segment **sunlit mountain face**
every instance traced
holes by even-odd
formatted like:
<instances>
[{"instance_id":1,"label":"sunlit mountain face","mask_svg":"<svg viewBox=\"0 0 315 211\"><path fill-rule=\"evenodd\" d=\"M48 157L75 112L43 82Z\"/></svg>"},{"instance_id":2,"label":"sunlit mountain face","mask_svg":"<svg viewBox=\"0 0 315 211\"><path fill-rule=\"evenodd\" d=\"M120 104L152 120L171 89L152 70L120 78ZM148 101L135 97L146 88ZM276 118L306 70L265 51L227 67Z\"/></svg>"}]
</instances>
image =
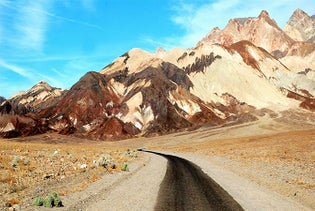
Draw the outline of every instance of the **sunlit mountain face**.
<instances>
[{"instance_id":1,"label":"sunlit mountain face","mask_svg":"<svg viewBox=\"0 0 315 211\"><path fill-rule=\"evenodd\" d=\"M263 109L278 111L293 109L315 111L315 19L298 8L292 15L282 30L265 10L257 17L231 19L224 29L214 28L192 48L187 49L177 48L167 51L160 48L153 54L140 49L132 49L119 57L98 72L88 72L67 91L52 87L43 80L25 92L19 93L8 99L0 98L0 136L7 137L26 136L51 132L103 140L109 140L139 136L150 136L197 128L204 125L213 126L228 124L235 124L257 120L257 111Z\"/></svg>"}]
</instances>

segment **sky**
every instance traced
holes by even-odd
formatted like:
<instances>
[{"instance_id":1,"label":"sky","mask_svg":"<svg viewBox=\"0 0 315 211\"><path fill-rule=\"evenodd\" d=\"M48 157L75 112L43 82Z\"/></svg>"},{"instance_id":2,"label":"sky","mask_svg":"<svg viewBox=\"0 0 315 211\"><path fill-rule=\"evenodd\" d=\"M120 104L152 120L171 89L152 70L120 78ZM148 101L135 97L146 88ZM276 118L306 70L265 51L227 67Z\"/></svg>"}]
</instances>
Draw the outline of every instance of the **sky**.
<instances>
[{"instance_id":1,"label":"sky","mask_svg":"<svg viewBox=\"0 0 315 211\"><path fill-rule=\"evenodd\" d=\"M42 80L47 81L51 86L68 89L82 77L87 71L99 71L118 57L133 48L140 48L153 53L159 47L169 50L175 47L187 48L192 47L216 26L223 29L230 18L245 17L257 17L262 10L267 10L271 18L275 19L279 26L283 27L295 10L300 8L310 15L315 15L315 5L314 0L219 0L72 0L0 0L0 95L8 98L18 91L30 89L33 85Z\"/></svg>"}]
</instances>

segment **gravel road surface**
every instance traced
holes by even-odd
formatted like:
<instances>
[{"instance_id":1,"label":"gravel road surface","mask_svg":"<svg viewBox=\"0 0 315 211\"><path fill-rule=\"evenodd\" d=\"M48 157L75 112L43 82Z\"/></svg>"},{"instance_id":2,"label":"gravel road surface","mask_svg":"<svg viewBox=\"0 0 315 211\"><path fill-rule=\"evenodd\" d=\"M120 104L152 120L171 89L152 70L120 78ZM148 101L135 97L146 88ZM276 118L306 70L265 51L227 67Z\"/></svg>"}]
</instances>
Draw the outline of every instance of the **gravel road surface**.
<instances>
[{"instance_id":1,"label":"gravel road surface","mask_svg":"<svg viewBox=\"0 0 315 211\"><path fill-rule=\"evenodd\" d=\"M170 155L149 151L147 152L159 155L166 158L168 160L168 164L165 176L163 181L161 184L155 210L159 211L162 210L196 210L200 211L205 210L243 210L243 208L222 188L212 179L201 170L198 166L187 160L176 156Z\"/></svg>"}]
</instances>

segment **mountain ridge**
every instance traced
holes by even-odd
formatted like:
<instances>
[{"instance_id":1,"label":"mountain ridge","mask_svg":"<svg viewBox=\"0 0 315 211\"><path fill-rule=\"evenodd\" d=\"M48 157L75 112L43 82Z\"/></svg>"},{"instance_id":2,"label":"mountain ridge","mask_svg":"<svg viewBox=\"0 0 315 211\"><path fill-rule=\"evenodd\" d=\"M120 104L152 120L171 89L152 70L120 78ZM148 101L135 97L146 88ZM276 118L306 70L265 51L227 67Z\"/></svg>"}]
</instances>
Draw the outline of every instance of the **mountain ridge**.
<instances>
[{"instance_id":1,"label":"mountain ridge","mask_svg":"<svg viewBox=\"0 0 315 211\"><path fill-rule=\"evenodd\" d=\"M315 68L314 64L315 46L308 41L297 41L287 35L269 15L267 11L262 10L258 17L231 19L223 30L216 27L194 47L189 49L175 48L169 51L159 48L154 54L135 47L119 57L98 72L88 72L68 90L63 91L49 86L46 82L41 82L35 85L28 91L7 100L3 99L0 108L0 136L5 137L26 136L40 133L55 132L67 135L74 135L94 139L109 140L142 136L150 136L197 128L204 125L214 126L233 123L234 124L258 120L254 110L267 109L275 111L281 111L289 109L305 109L315 111ZM306 15L301 11L297 10L291 17L288 23L299 15ZM10 106L14 108L19 106L23 108L20 112L11 111ZM295 61L304 61L299 64Z\"/></svg>"}]
</instances>

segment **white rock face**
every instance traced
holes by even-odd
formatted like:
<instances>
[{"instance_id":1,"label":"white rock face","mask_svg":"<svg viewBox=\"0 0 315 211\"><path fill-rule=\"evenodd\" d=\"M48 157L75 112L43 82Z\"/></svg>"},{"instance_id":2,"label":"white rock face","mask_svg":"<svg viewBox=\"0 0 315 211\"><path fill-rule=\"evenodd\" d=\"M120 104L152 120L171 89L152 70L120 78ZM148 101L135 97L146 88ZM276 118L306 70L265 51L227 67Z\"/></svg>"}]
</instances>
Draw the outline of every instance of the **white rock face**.
<instances>
[{"instance_id":1,"label":"white rock face","mask_svg":"<svg viewBox=\"0 0 315 211\"><path fill-rule=\"evenodd\" d=\"M149 66L154 66L158 65L158 61L159 59L152 54L143 50L136 48L134 48L127 53L116 59L112 64L100 71L101 73L106 74L110 74L115 72L118 70L123 70L128 67L128 74L139 72Z\"/></svg>"},{"instance_id":2,"label":"white rock face","mask_svg":"<svg viewBox=\"0 0 315 211\"><path fill-rule=\"evenodd\" d=\"M0 132L7 132L14 131L15 130L15 126L10 122L8 123L7 123L5 127L1 128L0 127Z\"/></svg>"},{"instance_id":3,"label":"white rock face","mask_svg":"<svg viewBox=\"0 0 315 211\"><path fill-rule=\"evenodd\" d=\"M180 98L178 96L174 96L174 94L173 93L169 93L169 99L172 104L177 104L177 106L187 113L187 114L191 116L198 112L201 112L201 108L200 107L197 103L190 99Z\"/></svg>"}]
</instances>

